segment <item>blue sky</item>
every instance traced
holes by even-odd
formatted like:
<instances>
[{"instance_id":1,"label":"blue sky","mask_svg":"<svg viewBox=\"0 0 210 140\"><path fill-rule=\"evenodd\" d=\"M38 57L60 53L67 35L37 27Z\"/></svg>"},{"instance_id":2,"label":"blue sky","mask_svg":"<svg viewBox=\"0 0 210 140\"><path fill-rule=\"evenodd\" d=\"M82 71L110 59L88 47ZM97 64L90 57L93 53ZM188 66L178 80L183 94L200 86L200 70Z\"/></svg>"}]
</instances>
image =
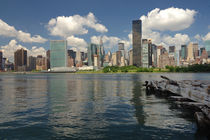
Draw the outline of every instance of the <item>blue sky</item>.
<instances>
[{"instance_id":1,"label":"blue sky","mask_svg":"<svg viewBox=\"0 0 210 140\"><path fill-rule=\"evenodd\" d=\"M0 44L2 50L4 51L5 57L12 58L11 54L16 48L23 47L29 49L31 55L36 55L42 51L49 49L49 40L54 39L69 39L69 45L75 49L79 49L83 50L88 43L92 42L96 43L101 35L106 49L115 50L118 42L125 42L127 48L132 47L130 34L132 26L131 23L133 19L138 19L144 15L148 18L148 21L145 20L145 24L153 21L152 25L151 25L145 29L146 25L142 28L145 32L143 36L152 39L154 43L165 45L166 48L169 45L176 45L178 49L181 44L191 42L189 41L198 42L202 47L202 42L210 37L210 17L209 13L210 5L210 0L148 0L144 1L140 0L0 0L0 16L1 22L5 23L4 26L0 27ZM178 12L177 21L178 21L180 17L186 13L185 17L183 17L181 22L177 23L172 26L173 23L168 22L166 25L172 25L167 28L164 28L165 24L160 23L154 24L157 22L153 19L159 16L162 21L161 14L162 9L166 13L171 10L175 16ZM79 20L77 20L75 28L79 27L78 30L74 29L68 29L69 33L64 34L65 30L60 27L63 23L58 27L55 25L49 28L49 21L54 18L58 22L58 17L63 17L62 19L66 25L73 25L70 23L70 16L74 19L78 19L75 15L79 16ZM149 18L148 13L156 9L154 8L159 8L156 12L157 15ZM81 29L86 29L88 32L81 33ZM7 27L14 27L15 29L6 30ZM92 22L89 24L80 22L81 20L85 22ZM60 32L60 29L64 31L61 33L57 33L56 31ZM188 13L191 16L188 20ZM183 28L180 26L187 24ZM187 42L182 40L186 38ZM179 39L182 39L178 45ZM85 25L79 26L80 23ZM29 36L24 33L29 33ZM168 10L168 9L173 8L175 9ZM190 11L186 12L188 8ZM181 27L177 29L174 27ZM14 32L13 34L7 32ZM22 33L18 32L19 31L24 32ZM34 35L40 35L38 37ZM9 49L10 51L6 53Z\"/></svg>"}]
</instances>

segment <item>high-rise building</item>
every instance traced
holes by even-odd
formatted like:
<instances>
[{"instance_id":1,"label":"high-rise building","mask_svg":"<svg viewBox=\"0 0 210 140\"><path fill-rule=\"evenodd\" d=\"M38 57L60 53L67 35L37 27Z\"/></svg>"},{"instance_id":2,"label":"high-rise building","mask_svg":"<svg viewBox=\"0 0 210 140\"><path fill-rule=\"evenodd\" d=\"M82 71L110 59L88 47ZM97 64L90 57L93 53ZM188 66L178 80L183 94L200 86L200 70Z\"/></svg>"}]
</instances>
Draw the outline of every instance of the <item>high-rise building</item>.
<instances>
[{"instance_id":1,"label":"high-rise building","mask_svg":"<svg viewBox=\"0 0 210 140\"><path fill-rule=\"evenodd\" d=\"M102 41L99 42L101 42L100 45L92 44L94 43L89 44L88 49L88 66L93 66L97 64L94 64L95 60L94 62L94 55L97 55L98 56L97 61L99 61L97 65L98 67L104 66L103 65L104 56L105 54L104 49Z\"/></svg>"},{"instance_id":2,"label":"high-rise building","mask_svg":"<svg viewBox=\"0 0 210 140\"><path fill-rule=\"evenodd\" d=\"M187 48L187 61L191 61L191 63L194 59L193 50L193 44L191 43L190 42Z\"/></svg>"},{"instance_id":3,"label":"high-rise building","mask_svg":"<svg viewBox=\"0 0 210 140\"><path fill-rule=\"evenodd\" d=\"M47 60L46 62L46 57L41 56L43 55L38 55L36 59L36 70L47 70L47 62L46 64Z\"/></svg>"},{"instance_id":4,"label":"high-rise building","mask_svg":"<svg viewBox=\"0 0 210 140\"><path fill-rule=\"evenodd\" d=\"M49 49L46 53L47 64L45 65L47 65L47 69L50 69L50 51Z\"/></svg>"},{"instance_id":5,"label":"high-rise building","mask_svg":"<svg viewBox=\"0 0 210 140\"><path fill-rule=\"evenodd\" d=\"M122 56L121 51L117 51L116 53L117 59L117 66L120 66L121 64L121 58Z\"/></svg>"},{"instance_id":6,"label":"high-rise building","mask_svg":"<svg viewBox=\"0 0 210 140\"><path fill-rule=\"evenodd\" d=\"M15 71L26 71L27 65L27 50L25 50L22 48L20 49L18 49L18 50L14 52L14 67Z\"/></svg>"},{"instance_id":7,"label":"high-rise building","mask_svg":"<svg viewBox=\"0 0 210 140\"><path fill-rule=\"evenodd\" d=\"M125 59L125 54L124 43L118 43L118 51L121 51L121 54L124 59Z\"/></svg>"},{"instance_id":8,"label":"high-rise building","mask_svg":"<svg viewBox=\"0 0 210 140\"><path fill-rule=\"evenodd\" d=\"M117 66L117 54L116 53L112 53L112 57L111 62L112 60L112 66Z\"/></svg>"},{"instance_id":9,"label":"high-rise building","mask_svg":"<svg viewBox=\"0 0 210 140\"><path fill-rule=\"evenodd\" d=\"M208 41L205 41L204 45L205 43L205 46L208 56L209 59L210 57L210 40L206 40Z\"/></svg>"},{"instance_id":10,"label":"high-rise building","mask_svg":"<svg viewBox=\"0 0 210 140\"><path fill-rule=\"evenodd\" d=\"M175 46L169 46L169 53L175 53Z\"/></svg>"},{"instance_id":11,"label":"high-rise building","mask_svg":"<svg viewBox=\"0 0 210 140\"><path fill-rule=\"evenodd\" d=\"M142 57L142 67L148 68L149 66L149 49L148 40L146 39L142 39L142 55L141 53Z\"/></svg>"},{"instance_id":12,"label":"high-rise building","mask_svg":"<svg viewBox=\"0 0 210 140\"><path fill-rule=\"evenodd\" d=\"M133 65L133 50L130 50L129 53L129 65Z\"/></svg>"},{"instance_id":13,"label":"high-rise building","mask_svg":"<svg viewBox=\"0 0 210 140\"><path fill-rule=\"evenodd\" d=\"M157 46L154 44L152 44L152 67L157 67L157 59L158 61L157 56Z\"/></svg>"},{"instance_id":14,"label":"high-rise building","mask_svg":"<svg viewBox=\"0 0 210 140\"><path fill-rule=\"evenodd\" d=\"M2 65L3 54L1 50L0 52L0 71L3 70Z\"/></svg>"},{"instance_id":15,"label":"high-rise building","mask_svg":"<svg viewBox=\"0 0 210 140\"><path fill-rule=\"evenodd\" d=\"M75 59L76 61L76 51L70 50L68 50L67 54L68 52L68 66L73 67L71 66L76 66ZM71 63L71 64L70 65L70 63Z\"/></svg>"},{"instance_id":16,"label":"high-rise building","mask_svg":"<svg viewBox=\"0 0 210 140\"><path fill-rule=\"evenodd\" d=\"M140 20L133 20L132 23L132 29L133 45L133 65L138 66L138 67L142 66L141 63L142 58L141 53L142 47L141 49L142 33L142 21Z\"/></svg>"},{"instance_id":17,"label":"high-rise building","mask_svg":"<svg viewBox=\"0 0 210 140\"><path fill-rule=\"evenodd\" d=\"M185 45L181 45L181 59L187 60L185 59L187 59L187 46Z\"/></svg>"},{"instance_id":18,"label":"high-rise building","mask_svg":"<svg viewBox=\"0 0 210 140\"><path fill-rule=\"evenodd\" d=\"M31 71L36 69L36 57L30 56L26 59L28 59L27 62L27 68L30 72Z\"/></svg>"},{"instance_id":19,"label":"high-rise building","mask_svg":"<svg viewBox=\"0 0 210 140\"><path fill-rule=\"evenodd\" d=\"M157 67L160 67L160 57L162 54L163 46L158 46L157 49Z\"/></svg>"},{"instance_id":20,"label":"high-rise building","mask_svg":"<svg viewBox=\"0 0 210 140\"><path fill-rule=\"evenodd\" d=\"M50 66L52 70L52 68L61 67L67 67L67 41L63 40L51 40L50 43Z\"/></svg>"},{"instance_id":21,"label":"high-rise building","mask_svg":"<svg viewBox=\"0 0 210 140\"><path fill-rule=\"evenodd\" d=\"M118 50L124 50L124 43L118 43Z\"/></svg>"},{"instance_id":22,"label":"high-rise building","mask_svg":"<svg viewBox=\"0 0 210 140\"><path fill-rule=\"evenodd\" d=\"M152 41L150 38L148 41L148 67L152 67L152 58L153 52Z\"/></svg>"},{"instance_id":23,"label":"high-rise building","mask_svg":"<svg viewBox=\"0 0 210 140\"><path fill-rule=\"evenodd\" d=\"M198 43L193 43L193 54L195 60L197 56L198 58Z\"/></svg>"},{"instance_id":24,"label":"high-rise building","mask_svg":"<svg viewBox=\"0 0 210 140\"><path fill-rule=\"evenodd\" d=\"M94 66L94 55L97 54L97 49L98 45L91 43L90 45L89 43L88 50L88 66Z\"/></svg>"}]
</instances>

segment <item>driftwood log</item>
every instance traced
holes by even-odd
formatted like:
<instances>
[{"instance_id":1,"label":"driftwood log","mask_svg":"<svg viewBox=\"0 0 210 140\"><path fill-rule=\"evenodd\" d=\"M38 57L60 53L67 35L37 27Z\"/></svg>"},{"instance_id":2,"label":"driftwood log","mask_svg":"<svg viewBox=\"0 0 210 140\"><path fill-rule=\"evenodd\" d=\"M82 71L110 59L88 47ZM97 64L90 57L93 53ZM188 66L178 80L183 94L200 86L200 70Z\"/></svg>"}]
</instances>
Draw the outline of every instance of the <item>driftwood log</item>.
<instances>
[{"instance_id":1,"label":"driftwood log","mask_svg":"<svg viewBox=\"0 0 210 140\"><path fill-rule=\"evenodd\" d=\"M146 86L146 89L151 91L156 94L169 96L168 99L175 102L177 105L183 108L193 110L194 112L194 116L196 120L197 124L200 129L204 129L210 128L210 82L208 81L192 80L188 80L176 81L169 78L165 76L160 77L164 80L158 81L146 81L144 86Z\"/></svg>"}]
</instances>

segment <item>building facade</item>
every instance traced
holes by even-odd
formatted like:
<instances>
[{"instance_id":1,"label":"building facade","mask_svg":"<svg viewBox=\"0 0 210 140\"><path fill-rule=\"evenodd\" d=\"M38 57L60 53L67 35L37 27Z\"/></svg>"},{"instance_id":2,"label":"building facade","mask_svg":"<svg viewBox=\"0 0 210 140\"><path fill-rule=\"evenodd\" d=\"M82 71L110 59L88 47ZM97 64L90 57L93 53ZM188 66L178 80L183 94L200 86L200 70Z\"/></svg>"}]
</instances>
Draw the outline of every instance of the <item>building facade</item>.
<instances>
[{"instance_id":1,"label":"building facade","mask_svg":"<svg viewBox=\"0 0 210 140\"><path fill-rule=\"evenodd\" d=\"M25 50L22 48L20 49L18 49L18 50L14 52L14 70L17 71L26 71L27 69L27 50Z\"/></svg>"},{"instance_id":2,"label":"building facade","mask_svg":"<svg viewBox=\"0 0 210 140\"><path fill-rule=\"evenodd\" d=\"M50 68L61 67L67 67L67 41L63 40L51 40L50 43Z\"/></svg>"},{"instance_id":3,"label":"building facade","mask_svg":"<svg viewBox=\"0 0 210 140\"><path fill-rule=\"evenodd\" d=\"M3 62L2 64L3 57L3 53L4 52L0 51L0 71L4 70L3 69Z\"/></svg>"},{"instance_id":4,"label":"building facade","mask_svg":"<svg viewBox=\"0 0 210 140\"><path fill-rule=\"evenodd\" d=\"M139 67L143 65L141 63L142 59L141 53L142 47L141 49L142 33L142 21L140 20L133 20L132 23L132 34L133 40L132 38L133 42L133 65L134 65Z\"/></svg>"}]
</instances>

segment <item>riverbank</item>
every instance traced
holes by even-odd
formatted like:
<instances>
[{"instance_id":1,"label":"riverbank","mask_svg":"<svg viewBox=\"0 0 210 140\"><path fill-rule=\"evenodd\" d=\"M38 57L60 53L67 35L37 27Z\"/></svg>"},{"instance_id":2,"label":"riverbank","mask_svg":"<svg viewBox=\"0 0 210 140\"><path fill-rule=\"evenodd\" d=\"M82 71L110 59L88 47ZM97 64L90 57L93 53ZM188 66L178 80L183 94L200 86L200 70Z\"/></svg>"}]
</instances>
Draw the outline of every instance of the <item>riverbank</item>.
<instances>
[{"instance_id":1,"label":"riverbank","mask_svg":"<svg viewBox=\"0 0 210 140\"><path fill-rule=\"evenodd\" d=\"M84 70L80 70L73 73L77 74L94 74L111 73L139 73L143 72L152 73L188 73L209 73L210 71L210 64L195 64L197 65L193 65L186 67L180 67L166 66L166 68L144 68L133 66L125 66L121 67L115 66L109 66L102 68L104 69L98 70L90 70L86 71ZM8 74L12 73L17 74L25 74L48 73L52 73L54 72L40 71L35 71L17 72L12 71L10 72L0 72L0 74ZM67 73L71 73L73 72L64 72ZM59 73L63 73L61 72L56 72Z\"/></svg>"}]
</instances>

